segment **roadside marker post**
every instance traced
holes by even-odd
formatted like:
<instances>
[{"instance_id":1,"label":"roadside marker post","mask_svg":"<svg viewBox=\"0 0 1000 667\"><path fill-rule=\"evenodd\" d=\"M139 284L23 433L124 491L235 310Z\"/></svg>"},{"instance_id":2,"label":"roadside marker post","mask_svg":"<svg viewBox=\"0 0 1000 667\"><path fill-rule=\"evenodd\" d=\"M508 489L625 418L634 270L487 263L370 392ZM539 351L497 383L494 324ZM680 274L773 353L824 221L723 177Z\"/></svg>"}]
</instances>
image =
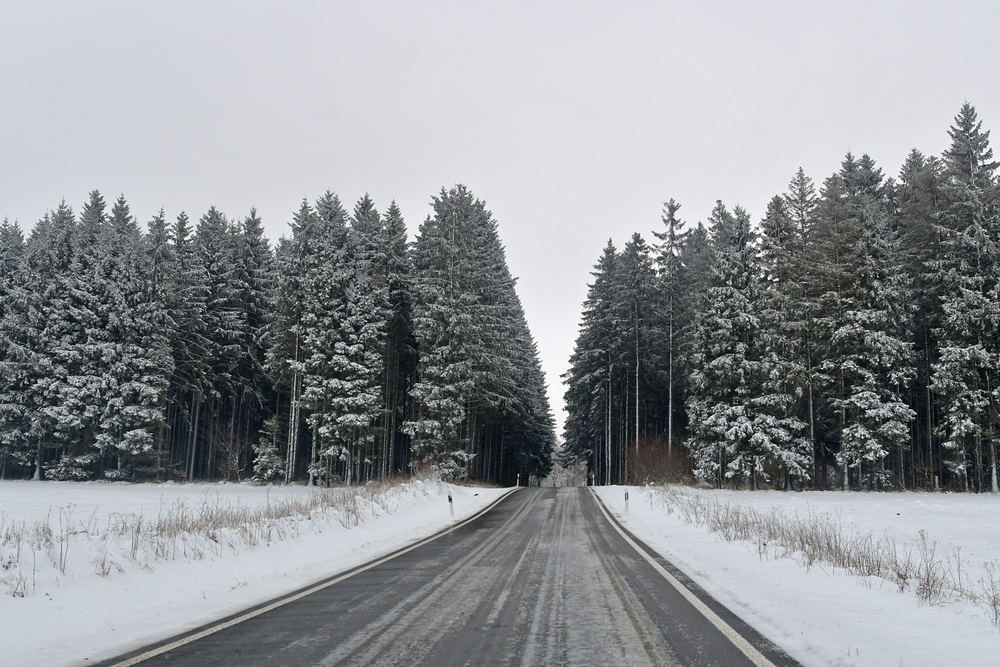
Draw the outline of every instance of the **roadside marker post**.
<instances>
[{"instance_id":1,"label":"roadside marker post","mask_svg":"<svg viewBox=\"0 0 1000 667\"><path fill-rule=\"evenodd\" d=\"M448 495L448 499L450 511L450 516L453 517L455 516L453 500L451 492L449 491Z\"/></svg>"},{"instance_id":2,"label":"roadside marker post","mask_svg":"<svg viewBox=\"0 0 1000 667\"><path fill-rule=\"evenodd\" d=\"M629 512L629 493L627 489L625 492L625 502L624 511L627 515Z\"/></svg>"}]
</instances>

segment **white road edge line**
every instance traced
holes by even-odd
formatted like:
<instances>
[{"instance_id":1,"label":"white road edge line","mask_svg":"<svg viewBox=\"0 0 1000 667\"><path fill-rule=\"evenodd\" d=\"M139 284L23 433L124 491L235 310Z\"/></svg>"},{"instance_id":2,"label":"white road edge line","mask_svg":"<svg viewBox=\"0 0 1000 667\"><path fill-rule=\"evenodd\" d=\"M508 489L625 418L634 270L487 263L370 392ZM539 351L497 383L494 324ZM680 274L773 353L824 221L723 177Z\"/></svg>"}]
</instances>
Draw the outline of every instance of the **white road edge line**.
<instances>
[{"instance_id":1,"label":"white road edge line","mask_svg":"<svg viewBox=\"0 0 1000 667\"><path fill-rule=\"evenodd\" d=\"M774 663L769 660L742 636L737 632L678 580L629 537L610 516L603 503L592 487L588 487L596 500L599 508L612 527L618 532L627 543L631 546L695 608L708 620L757 667L775 667Z\"/></svg>"},{"instance_id":2,"label":"white road edge line","mask_svg":"<svg viewBox=\"0 0 1000 667\"><path fill-rule=\"evenodd\" d=\"M366 571L427 544L456 530L486 514L520 487L513 487L486 507L470 517L442 531L399 550L331 579L226 621L120 662L114 663L109 667L129 667L234 626L325 589L362 572Z\"/></svg>"}]
</instances>

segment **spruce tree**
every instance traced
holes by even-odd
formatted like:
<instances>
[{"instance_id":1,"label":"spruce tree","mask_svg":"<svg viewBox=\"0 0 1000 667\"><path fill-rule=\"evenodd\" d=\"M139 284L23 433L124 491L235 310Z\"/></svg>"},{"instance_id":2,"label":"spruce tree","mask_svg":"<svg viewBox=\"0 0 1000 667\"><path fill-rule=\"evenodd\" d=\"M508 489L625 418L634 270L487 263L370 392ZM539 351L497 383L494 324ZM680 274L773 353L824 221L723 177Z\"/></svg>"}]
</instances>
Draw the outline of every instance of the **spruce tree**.
<instances>
[{"instance_id":1,"label":"spruce tree","mask_svg":"<svg viewBox=\"0 0 1000 667\"><path fill-rule=\"evenodd\" d=\"M17 295L23 293L27 277L25 261L25 246L23 234L18 224L5 218L0 225L0 425L0 479L6 478L12 466L23 465L27 451L27 437L20 425L23 421L22 406L5 402L5 397L13 398L13 394L17 389L16 374L13 370L16 353L11 347L17 344L15 340L9 340L12 329L17 328L17 321L21 312L14 300Z\"/></svg>"},{"instance_id":2,"label":"spruce tree","mask_svg":"<svg viewBox=\"0 0 1000 667\"><path fill-rule=\"evenodd\" d=\"M461 430L466 418L467 401L472 397L474 388L473 368L479 346L474 310L475 296L468 288L472 269L469 225L475 203L463 185L449 191L443 190L433 201L435 215L426 219L421 225L414 249L414 331L419 344L418 376L411 393L415 403L415 416L403 426L411 439L414 461L435 462L446 476L463 477L467 474L467 453Z\"/></svg>"},{"instance_id":3,"label":"spruce tree","mask_svg":"<svg viewBox=\"0 0 1000 667\"><path fill-rule=\"evenodd\" d=\"M767 434L768 462L776 466L788 489L794 479L808 479L813 462L812 440L804 435L807 424L799 418L804 408L809 409L809 397L808 369L803 367L806 344L800 275L796 269L802 266L800 226L793 219L785 198L775 196L769 203L760 227L760 286L758 308L760 321L759 344L761 382L760 394L756 399L759 405L759 425Z\"/></svg>"},{"instance_id":4,"label":"spruce tree","mask_svg":"<svg viewBox=\"0 0 1000 667\"><path fill-rule=\"evenodd\" d=\"M846 178L852 205L862 225L858 248L854 249L856 283L852 307L847 313L848 331L837 333L857 342L845 361L852 376L852 391L847 410L854 415L854 422L844 433L841 454L841 464L871 462L880 468L874 475L884 476L885 453L894 453L897 461L897 485L904 487L903 459L915 413L906 402L915 373L912 339L913 294L895 219L896 212L895 187L891 180L883 183L881 173L869 156L863 155L858 164L859 185L854 190L851 180Z\"/></svg>"},{"instance_id":5,"label":"spruce tree","mask_svg":"<svg viewBox=\"0 0 1000 667\"><path fill-rule=\"evenodd\" d=\"M157 332L162 341L165 367L161 370L166 371L168 383L167 389L159 395L162 420L155 432L155 459L152 471L158 480L163 479L168 468L172 466L170 425L172 413L171 401L174 396L174 384L178 381L172 344L175 337L177 324L174 320L171 310L177 270L176 256L170 236L171 232L163 208L149 221L144 246L144 254L146 263L147 289L149 321L153 322Z\"/></svg>"},{"instance_id":6,"label":"spruce tree","mask_svg":"<svg viewBox=\"0 0 1000 667\"><path fill-rule=\"evenodd\" d=\"M347 243L347 214L336 195L326 192L316 203L315 212L304 202L296 219L295 256L301 303L301 312L297 329L302 360L293 367L301 376L300 401L311 436L309 481L327 481L335 474L334 467L339 461L343 478L349 481L353 468L352 451L355 424L348 422L354 385L351 354L352 336L346 325L348 314L348 292L351 276Z\"/></svg>"},{"instance_id":7,"label":"spruce tree","mask_svg":"<svg viewBox=\"0 0 1000 667\"><path fill-rule=\"evenodd\" d=\"M668 453L672 453L674 442L674 420L675 406L680 402L674 400L678 395L676 365L680 357L681 325L685 318L685 305L686 269L683 259L683 247L689 232L683 231L684 223L676 216L681 204L672 199L665 203L662 218L665 230L653 234L661 242L657 247L656 261L660 280L659 289L663 334L666 351L664 363L668 396L667 411L667 439Z\"/></svg>"},{"instance_id":8,"label":"spruce tree","mask_svg":"<svg viewBox=\"0 0 1000 667\"><path fill-rule=\"evenodd\" d=\"M435 463L446 476L463 478L471 474L496 475L499 481L513 482L515 476L544 476L551 464L552 433L541 440L524 437L527 425L522 393L540 391L523 385L538 379L531 369L532 345L520 323L520 308L492 214L461 184L434 198L435 215L423 222L414 250L414 333L419 343L418 377L411 394L415 403L414 416L403 427L411 439L414 460ZM505 452L504 444L508 430L520 435L516 448ZM499 458L498 465L484 459Z\"/></svg>"},{"instance_id":9,"label":"spruce tree","mask_svg":"<svg viewBox=\"0 0 1000 667\"><path fill-rule=\"evenodd\" d=\"M237 467L229 473L239 476L250 458L250 449L270 408L268 401L271 391L271 380L265 369L266 351L270 347L269 330L275 287L274 259L263 231L263 225L254 208L238 228L233 230L236 243L236 268L234 284L237 294L240 339L239 344L240 349L235 374L239 380L233 408L229 468Z\"/></svg>"},{"instance_id":10,"label":"spruce tree","mask_svg":"<svg viewBox=\"0 0 1000 667\"><path fill-rule=\"evenodd\" d=\"M566 385L565 400L567 415L564 433L566 457L572 461L586 460L593 483L608 485L618 480L620 455L618 444L613 386L615 377L614 358L610 344L614 329L609 313L614 299L612 289L618 253L610 238L591 275L595 277L584 302L580 329L570 360L570 368L563 377Z\"/></svg>"},{"instance_id":11,"label":"spruce tree","mask_svg":"<svg viewBox=\"0 0 1000 667\"><path fill-rule=\"evenodd\" d=\"M942 444L950 456L947 462L959 488L982 490L985 485L985 463L989 468L989 485L994 492L1000 490L998 482L996 442L999 414L997 369L1000 364L1000 275L1000 265L997 261L1000 244L1000 211L995 173L997 167L989 142L989 131L983 131L974 108L966 102L956 117L950 133L953 142L944 155L943 200L936 227L941 239L942 256L928 264L940 288L942 316L937 332L940 355L933 366L932 389L940 396Z\"/></svg>"},{"instance_id":12,"label":"spruce tree","mask_svg":"<svg viewBox=\"0 0 1000 667\"><path fill-rule=\"evenodd\" d=\"M912 296L894 219L894 189L867 154L858 159L848 153L839 172L826 181L818 209L816 231L818 244L812 289L818 296L817 330L825 351L818 366L817 379L826 389L822 407L833 425L826 434L837 452L836 461L842 471L842 484L849 485L853 471L855 484L878 487L888 480L885 464L890 453L902 460L914 414L906 401L914 372L910 331Z\"/></svg>"},{"instance_id":13,"label":"spruce tree","mask_svg":"<svg viewBox=\"0 0 1000 667\"><path fill-rule=\"evenodd\" d=\"M897 193L899 208L897 217L901 244L907 274L911 277L915 302L914 327L913 334L916 380L913 386L911 403L917 414L917 419L913 455L913 474L921 476L920 482L926 486L933 486L935 476L940 480L939 440L935 438L935 417L937 400L931 388L932 364L937 360L938 346L934 331L940 327L941 313L940 285L930 266L943 252L935 225L942 199L943 163L934 156L926 156L914 148L910 153L900 171Z\"/></svg>"},{"instance_id":14,"label":"spruce tree","mask_svg":"<svg viewBox=\"0 0 1000 667\"><path fill-rule=\"evenodd\" d=\"M813 479L815 484L825 487L827 466L820 438L820 428L817 417L819 400L816 368L819 358L817 321L820 297L823 293L811 277L821 256L817 251L815 227L816 223L817 197L813 182L800 167L782 197L788 216L795 228L791 236L794 241L785 247L782 261L786 263L783 293L793 300L785 316L786 333L795 344L790 371L790 382L800 391L798 415L807 423Z\"/></svg>"},{"instance_id":15,"label":"spruce tree","mask_svg":"<svg viewBox=\"0 0 1000 667\"><path fill-rule=\"evenodd\" d=\"M179 473L190 481L194 478L196 470L196 457L201 440L203 410L206 400L211 394L211 355L212 344L209 338L207 314L209 297L207 272L197 253L188 216L181 211L172 228L174 264L171 297L168 302L168 314L174 326L170 334L171 353L174 363L169 425L174 436L175 456L183 465Z\"/></svg>"},{"instance_id":16,"label":"spruce tree","mask_svg":"<svg viewBox=\"0 0 1000 667\"><path fill-rule=\"evenodd\" d=\"M757 266L753 235L746 212L737 206L732 215L719 201L709 218L712 241L712 270L692 332L690 394L687 400L688 419L691 426L689 445L698 478L721 486L733 479L743 479L755 488L759 477L768 477L767 463L773 448L773 438L758 410L762 372L760 357Z\"/></svg>"},{"instance_id":17,"label":"spruce tree","mask_svg":"<svg viewBox=\"0 0 1000 667\"><path fill-rule=\"evenodd\" d=\"M99 431L95 442L100 452L115 459L104 474L111 479L135 478L136 474L156 472L153 467L156 433L163 422L161 396L168 390L172 361L164 328L166 321L165 304L158 302L151 287L149 269L144 252L143 238L124 198L120 197L113 206L106 230L107 243L100 270L106 290L103 298L106 315L102 317L107 343L104 354L104 404L98 418Z\"/></svg>"},{"instance_id":18,"label":"spruce tree","mask_svg":"<svg viewBox=\"0 0 1000 667\"><path fill-rule=\"evenodd\" d=\"M113 288L102 268L104 255L108 252L108 225L105 200L95 189L81 211L78 223L74 225L72 238L73 248L69 270L56 279L65 285L66 301L63 308L53 314L61 335L53 339L52 351L65 373L58 376L52 388L52 401L47 411L54 422L55 438L60 444L59 459L50 465L48 475L55 479L76 480L89 479L94 475L104 452L98 438L101 434L100 415L110 396L108 367L104 360L114 358L114 345L106 324L114 317Z\"/></svg>"},{"instance_id":19,"label":"spruce tree","mask_svg":"<svg viewBox=\"0 0 1000 667\"><path fill-rule=\"evenodd\" d=\"M72 210L64 201L55 210L45 215L34 227L25 245L26 270L23 284L15 286L4 320L5 357L0 375L3 379L0 409L4 415L6 436L18 444L19 463L33 467L33 479L42 480L52 458L62 463L61 445L66 443L65 434L71 427L61 421L59 403L69 375L65 355L60 353L63 338L71 336L75 328L68 320L70 299L69 280L73 259L76 219ZM84 453L69 457L66 463L87 477L91 460L76 461L76 456L89 456Z\"/></svg>"},{"instance_id":20,"label":"spruce tree","mask_svg":"<svg viewBox=\"0 0 1000 667\"><path fill-rule=\"evenodd\" d=\"M400 428L409 415L408 387L413 383L417 360L416 355L417 344L413 334L412 314L413 302L412 267L405 223L398 205L393 200L384 214L381 229L381 243L385 250L384 274L388 290L389 320L387 326L384 356L384 418L382 428L383 443L381 456L383 476L404 471L409 463L409 440Z\"/></svg>"}]
</instances>

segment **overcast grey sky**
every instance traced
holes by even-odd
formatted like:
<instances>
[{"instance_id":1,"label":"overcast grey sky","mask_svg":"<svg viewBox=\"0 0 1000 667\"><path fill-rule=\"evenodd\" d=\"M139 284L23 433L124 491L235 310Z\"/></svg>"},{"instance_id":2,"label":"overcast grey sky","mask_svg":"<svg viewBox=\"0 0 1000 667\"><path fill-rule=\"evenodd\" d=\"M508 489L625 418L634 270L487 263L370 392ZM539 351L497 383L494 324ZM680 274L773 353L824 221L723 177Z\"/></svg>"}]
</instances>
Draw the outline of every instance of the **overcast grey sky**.
<instances>
[{"instance_id":1,"label":"overcast grey sky","mask_svg":"<svg viewBox=\"0 0 1000 667\"><path fill-rule=\"evenodd\" d=\"M1000 128L1000 3L994 2L437 2L136 2L0 2L0 213L28 227L64 198L77 210L94 187L111 200L123 192L143 223L163 206L171 219L183 209L196 219L213 204L231 216L243 216L256 205L273 240L281 236L300 201L332 188L350 206L367 191L382 210L395 197L414 234L435 193L458 182L466 184L495 214L533 334L538 341L554 407L562 420L561 372L566 371L593 263L610 237L620 246L632 233L658 229L663 200L677 198L688 223L706 218L715 200L742 205L758 220L769 197L783 190L800 165L818 183L837 168L846 151L869 154L892 176L912 147L938 155L946 146L948 125L966 98L976 106L986 128Z\"/></svg>"}]
</instances>

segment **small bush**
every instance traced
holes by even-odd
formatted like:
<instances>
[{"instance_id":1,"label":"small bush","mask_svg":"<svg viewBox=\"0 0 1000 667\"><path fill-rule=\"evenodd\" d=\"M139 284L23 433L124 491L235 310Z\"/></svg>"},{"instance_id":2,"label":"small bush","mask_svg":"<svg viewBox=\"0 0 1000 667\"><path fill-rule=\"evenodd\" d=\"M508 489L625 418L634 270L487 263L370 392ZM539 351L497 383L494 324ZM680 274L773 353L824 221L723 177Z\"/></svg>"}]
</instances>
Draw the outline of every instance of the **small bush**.
<instances>
[{"instance_id":1,"label":"small bush","mask_svg":"<svg viewBox=\"0 0 1000 667\"><path fill-rule=\"evenodd\" d=\"M694 480L690 456L685 447L675 440L672 447L668 449L666 437L640 438L638 453L631 465L630 477L633 483L641 485L682 484L692 484Z\"/></svg>"}]
</instances>

